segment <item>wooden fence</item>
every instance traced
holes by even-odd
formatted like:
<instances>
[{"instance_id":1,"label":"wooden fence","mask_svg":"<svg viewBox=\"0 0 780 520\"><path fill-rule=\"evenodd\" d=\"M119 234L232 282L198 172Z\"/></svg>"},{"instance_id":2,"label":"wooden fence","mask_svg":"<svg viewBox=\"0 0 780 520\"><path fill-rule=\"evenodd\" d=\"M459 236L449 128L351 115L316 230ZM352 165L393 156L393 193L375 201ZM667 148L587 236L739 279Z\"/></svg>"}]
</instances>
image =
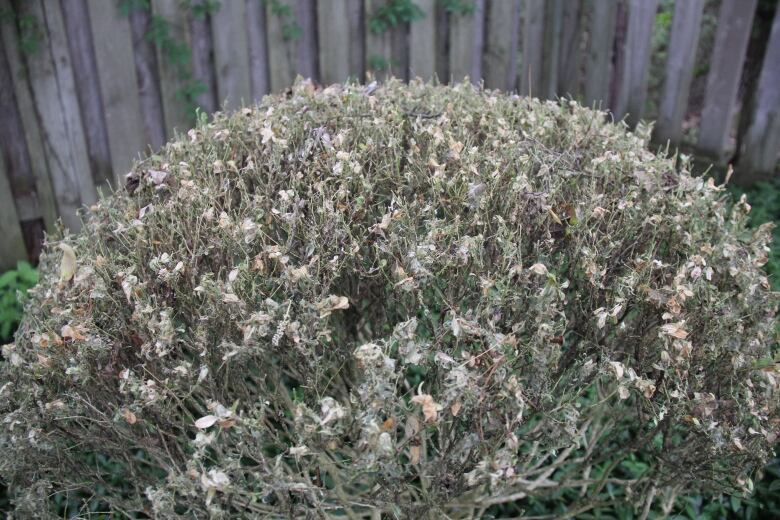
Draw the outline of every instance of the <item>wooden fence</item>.
<instances>
[{"instance_id":1,"label":"wooden fence","mask_svg":"<svg viewBox=\"0 0 780 520\"><path fill-rule=\"evenodd\" d=\"M653 31L660 13L658 0L219 0L0 0L0 139L3 145L0 166L0 270L37 255L43 233L59 218L72 230L80 227L78 208L95 203L100 189L119 183L136 157L160 146L176 132L192 126L195 106L208 113L224 105L230 109L288 87L298 74L325 84L375 76L415 77L481 81L488 87L552 98L567 95L608 109L634 126L653 100L657 142L681 143L704 14L708 8L717 14L713 44L705 56L709 69L695 148L718 160L735 160L741 180L774 175L780 146L780 14L774 17L757 79L747 93L739 89L758 0L679 0L674 4L660 88L649 94L648 84L659 80L653 69Z\"/></svg>"}]
</instances>

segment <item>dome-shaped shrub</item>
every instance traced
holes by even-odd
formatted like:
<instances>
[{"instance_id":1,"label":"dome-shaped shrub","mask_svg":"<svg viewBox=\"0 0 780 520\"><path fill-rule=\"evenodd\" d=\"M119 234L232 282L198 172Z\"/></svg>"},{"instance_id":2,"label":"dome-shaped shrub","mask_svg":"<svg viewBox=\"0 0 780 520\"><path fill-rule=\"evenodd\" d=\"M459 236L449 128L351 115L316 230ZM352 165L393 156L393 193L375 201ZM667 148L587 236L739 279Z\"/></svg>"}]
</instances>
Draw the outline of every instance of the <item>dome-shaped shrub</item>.
<instances>
[{"instance_id":1,"label":"dome-shaped shrub","mask_svg":"<svg viewBox=\"0 0 780 520\"><path fill-rule=\"evenodd\" d=\"M218 114L136 166L123 191L95 205L81 234L50 237L41 265L42 282L31 294L15 344L6 346L0 381L0 476L10 484L20 512L45 509L52 493L80 491L86 499L95 494L117 514L140 510L157 518L318 517L431 518L478 516L496 504L560 498L573 513L615 500L654 508L689 488L737 489L749 486L749 474L764 463L778 430L778 375L771 360L776 298L760 268L767 258L768 229L745 230L746 202L731 206L722 188L689 174L685 164L647 151L648 128L632 132L573 102L542 102L459 85L453 88L392 82L381 87L296 85L292 92L233 114Z\"/></svg>"}]
</instances>

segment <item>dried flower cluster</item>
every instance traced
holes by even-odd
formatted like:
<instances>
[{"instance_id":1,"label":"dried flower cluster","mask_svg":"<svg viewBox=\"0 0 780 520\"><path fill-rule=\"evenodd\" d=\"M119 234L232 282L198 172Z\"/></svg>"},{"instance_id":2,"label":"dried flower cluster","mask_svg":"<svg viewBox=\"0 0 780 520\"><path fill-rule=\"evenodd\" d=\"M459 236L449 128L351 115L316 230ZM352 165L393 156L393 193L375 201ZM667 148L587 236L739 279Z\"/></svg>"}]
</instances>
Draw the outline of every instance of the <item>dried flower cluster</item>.
<instances>
[{"instance_id":1,"label":"dried flower cluster","mask_svg":"<svg viewBox=\"0 0 780 520\"><path fill-rule=\"evenodd\" d=\"M23 326L0 367L0 476L10 484L20 512L44 511L53 492L104 489L102 500L116 513L139 511L160 518L314 517L475 518L495 504L553 496L576 489L572 512L613 500L629 501L640 509L690 488L738 489L750 486L749 473L762 465L778 435L778 372L770 353L778 299L760 268L767 260L769 229L745 230L746 201L731 206L721 187L690 175L684 158L669 159L647 151L648 128L632 132L573 102L544 102L477 89L467 84L450 87L393 82L377 87L296 85L292 91L236 113L217 115L136 166L123 191L94 205L82 234L50 237L42 263L42 283L31 293ZM620 463L628 458L645 462L645 472L626 476ZM116 475L83 460L85 452L111 462ZM620 496L603 493L614 482L628 490Z\"/></svg>"}]
</instances>

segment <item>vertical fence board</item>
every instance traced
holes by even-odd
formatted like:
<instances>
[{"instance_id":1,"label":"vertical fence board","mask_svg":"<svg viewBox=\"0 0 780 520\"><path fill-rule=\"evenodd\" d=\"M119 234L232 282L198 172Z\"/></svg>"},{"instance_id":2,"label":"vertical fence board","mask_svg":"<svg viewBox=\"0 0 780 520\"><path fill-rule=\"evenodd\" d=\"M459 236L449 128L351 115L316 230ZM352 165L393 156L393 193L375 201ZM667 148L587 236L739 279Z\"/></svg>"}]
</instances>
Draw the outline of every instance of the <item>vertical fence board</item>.
<instances>
[{"instance_id":1,"label":"vertical fence board","mask_svg":"<svg viewBox=\"0 0 780 520\"><path fill-rule=\"evenodd\" d=\"M270 92L270 84L268 60L268 48L266 10L263 4L256 0L246 0L246 27L249 51L250 85L252 100L258 100Z\"/></svg>"},{"instance_id":2,"label":"vertical fence board","mask_svg":"<svg viewBox=\"0 0 780 520\"><path fill-rule=\"evenodd\" d=\"M110 149L111 164L116 181L120 186L125 173L129 171L132 165L132 161L145 147L143 126L135 70L129 21L119 13L116 4L99 0L89 0L89 12L101 93Z\"/></svg>"},{"instance_id":3,"label":"vertical fence board","mask_svg":"<svg viewBox=\"0 0 780 520\"><path fill-rule=\"evenodd\" d=\"M2 35L2 47L8 63L9 73L6 77L13 85L13 91L22 129L18 138L26 145L28 163L21 166L29 169L35 181L35 189L41 214L47 229L51 230L58 217L58 211L46 161L43 152L43 143L31 94L29 78L18 45L18 40L15 28L10 24L0 24L0 31Z\"/></svg>"},{"instance_id":4,"label":"vertical fence board","mask_svg":"<svg viewBox=\"0 0 780 520\"><path fill-rule=\"evenodd\" d=\"M689 0L676 3L672 22L671 35L665 72L665 79L661 99L658 118L655 129L655 138L662 142L670 141L675 144L679 143L682 135L682 122L686 110L694 66L704 4L704 0Z\"/></svg>"},{"instance_id":5,"label":"vertical fence board","mask_svg":"<svg viewBox=\"0 0 780 520\"><path fill-rule=\"evenodd\" d=\"M560 54L561 46L561 41L562 21L564 9L564 0L548 0L544 20L544 27L542 68L543 74L541 95L548 99L554 99L557 93Z\"/></svg>"},{"instance_id":6,"label":"vertical fence board","mask_svg":"<svg viewBox=\"0 0 780 520\"><path fill-rule=\"evenodd\" d=\"M298 22L302 30L301 35L297 42L298 46L297 53L297 72L305 78L309 78L318 81L320 81L318 43L317 8L315 0L297 0L296 5L296 13Z\"/></svg>"},{"instance_id":7,"label":"vertical fence board","mask_svg":"<svg viewBox=\"0 0 780 520\"><path fill-rule=\"evenodd\" d=\"M600 103L605 109L608 103L612 50L615 34L615 25L618 0L591 0L589 7L590 18L589 23L589 37L587 53L587 60L585 74L585 102L589 107Z\"/></svg>"},{"instance_id":8,"label":"vertical fence board","mask_svg":"<svg viewBox=\"0 0 780 520\"><path fill-rule=\"evenodd\" d=\"M369 21L371 17L375 15L376 11L384 4L382 0L365 0L365 16L367 21L365 34L366 62L366 69L373 74L375 78L381 81L388 78L392 73L393 65L397 66L399 64L393 64L392 39L392 30L383 31L378 33L372 30Z\"/></svg>"},{"instance_id":9,"label":"vertical fence board","mask_svg":"<svg viewBox=\"0 0 780 520\"><path fill-rule=\"evenodd\" d=\"M219 96L217 88L215 69L213 58L215 43L213 38L211 28L212 17L204 12L196 14L191 11L188 17L192 46L192 71L194 79L200 82L204 90L196 97L196 102L200 109L208 113L215 111L219 105L218 100ZM198 6L203 6L202 2Z\"/></svg>"},{"instance_id":10,"label":"vertical fence board","mask_svg":"<svg viewBox=\"0 0 780 520\"><path fill-rule=\"evenodd\" d=\"M93 44L91 37L90 22L86 0L61 0L60 2L75 83L78 87L76 91L86 142L92 176L98 186L103 187L112 184L113 176L106 124L103 112L103 105ZM53 9L53 5L49 5L48 9Z\"/></svg>"},{"instance_id":11,"label":"vertical fence board","mask_svg":"<svg viewBox=\"0 0 780 520\"><path fill-rule=\"evenodd\" d=\"M146 35L151 18L150 11L144 8L132 9L129 15L133 47L132 47L141 113L146 139L153 149L159 149L165 141L165 127L158 73L157 60L153 44L147 40Z\"/></svg>"},{"instance_id":12,"label":"vertical fence board","mask_svg":"<svg viewBox=\"0 0 780 520\"><path fill-rule=\"evenodd\" d=\"M187 86L181 70L181 65L173 62L164 49L156 44L157 62L159 74L161 98L165 124L166 134L169 140L174 136L175 131L183 131L191 126L191 121L186 104L181 95L182 89ZM152 16L164 19L167 23L170 35L175 41L189 45L187 16L178 0L152 0Z\"/></svg>"},{"instance_id":13,"label":"vertical fence board","mask_svg":"<svg viewBox=\"0 0 780 520\"><path fill-rule=\"evenodd\" d=\"M622 68L623 74L620 80L617 103L615 113L616 119L620 119L627 115L627 122L632 127L636 126L643 114L646 99L652 30L657 10L658 0L629 0L629 4L627 38L625 43Z\"/></svg>"},{"instance_id":14,"label":"vertical fence board","mask_svg":"<svg viewBox=\"0 0 780 520\"><path fill-rule=\"evenodd\" d=\"M222 108L235 108L250 101L249 58L248 53L249 49L246 28L246 4L242 1L221 2L219 7L211 16L215 63L217 75L218 106Z\"/></svg>"},{"instance_id":15,"label":"vertical fence board","mask_svg":"<svg viewBox=\"0 0 780 520\"><path fill-rule=\"evenodd\" d=\"M517 53L517 37L519 30L519 0L500 2L490 2L487 6L487 23L485 50L483 61L483 76L486 88L496 88L510 91L515 88Z\"/></svg>"},{"instance_id":16,"label":"vertical fence board","mask_svg":"<svg viewBox=\"0 0 780 520\"><path fill-rule=\"evenodd\" d=\"M412 22L410 28L410 45L411 51L410 62L411 76L429 80L436 74L436 0L420 0L416 2L424 13L423 18Z\"/></svg>"},{"instance_id":17,"label":"vertical fence board","mask_svg":"<svg viewBox=\"0 0 780 520\"><path fill-rule=\"evenodd\" d=\"M291 30L297 23L294 17L294 6L291 0L281 0L277 3L285 12L274 12L274 4L268 1L266 17L268 32L268 52L271 90L276 93L281 92L292 84L295 78L297 54L296 43L292 36Z\"/></svg>"},{"instance_id":18,"label":"vertical fence board","mask_svg":"<svg viewBox=\"0 0 780 520\"><path fill-rule=\"evenodd\" d=\"M520 93L524 95L543 96L543 56L544 32L545 26L544 22L545 0L526 0L524 7L524 23L522 53L522 74L520 80Z\"/></svg>"},{"instance_id":19,"label":"vertical fence board","mask_svg":"<svg viewBox=\"0 0 780 520\"><path fill-rule=\"evenodd\" d=\"M775 14L770 36L756 90L754 107L749 125L742 139L738 168L737 181L744 184L764 178L769 179L777 164L780 152L780 8Z\"/></svg>"},{"instance_id":20,"label":"vertical fence board","mask_svg":"<svg viewBox=\"0 0 780 520\"><path fill-rule=\"evenodd\" d=\"M704 105L702 113L697 149L702 153L717 159L722 158L733 126L732 121L736 99L757 0L723 0L718 19L718 27L707 82Z\"/></svg>"},{"instance_id":21,"label":"vertical fence board","mask_svg":"<svg viewBox=\"0 0 780 520\"><path fill-rule=\"evenodd\" d=\"M13 198L16 202L20 221L37 221L38 228L42 227L39 220L42 216L42 209L38 194L37 180L32 171L31 160L29 149L25 136L24 125L15 93L15 82L3 40L0 38L0 115L0 156L5 157L6 172Z\"/></svg>"},{"instance_id":22,"label":"vertical fence board","mask_svg":"<svg viewBox=\"0 0 780 520\"><path fill-rule=\"evenodd\" d=\"M319 57L322 79L325 84L342 83L346 81L350 75L349 50L351 43L350 36L347 0L333 0L329 2L317 2L318 16Z\"/></svg>"},{"instance_id":23,"label":"vertical fence board","mask_svg":"<svg viewBox=\"0 0 780 520\"><path fill-rule=\"evenodd\" d=\"M84 204L91 204L98 198L90 170L73 77L63 23L59 5L52 3L45 10L40 2L25 2L21 7L42 22L41 41L38 51L26 56L34 99L35 111L38 118L43 139L43 152L47 161L60 215L65 225L74 231L80 229L81 225L78 209Z\"/></svg>"},{"instance_id":24,"label":"vertical fence board","mask_svg":"<svg viewBox=\"0 0 780 520\"><path fill-rule=\"evenodd\" d=\"M482 71L482 53L484 46L485 0L474 0L473 5L473 11L466 13L450 13L450 74L453 81L462 81L467 75L473 84L477 84L481 81Z\"/></svg>"},{"instance_id":25,"label":"vertical fence board","mask_svg":"<svg viewBox=\"0 0 780 520\"><path fill-rule=\"evenodd\" d=\"M19 260L27 259L27 252L10 185L6 174L5 163L1 154L0 156L0 236L4 242L0 248L0 271L5 271L14 267Z\"/></svg>"},{"instance_id":26,"label":"vertical fence board","mask_svg":"<svg viewBox=\"0 0 780 520\"><path fill-rule=\"evenodd\" d=\"M333 0L333 2L317 2L317 8L319 60L319 73L324 84L343 83L349 79L363 81L364 71L365 47L363 43L365 39L363 28L363 0Z\"/></svg>"},{"instance_id":27,"label":"vertical fence board","mask_svg":"<svg viewBox=\"0 0 780 520\"><path fill-rule=\"evenodd\" d=\"M569 95L576 98L580 93L580 85L582 58L583 22L583 0L573 0L564 6L562 23L557 91L563 95Z\"/></svg>"},{"instance_id":28,"label":"vertical fence board","mask_svg":"<svg viewBox=\"0 0 780 520\"><path fill-rule=\"evenodd\" d=\"M366 64L366 49L364 44L366 31L365 16L365 4L363 0L348 0L347 5L347 10L350 32L349 58L350 76L357 81L361 82L365 80Z\"/></svg>"}]
</instances>

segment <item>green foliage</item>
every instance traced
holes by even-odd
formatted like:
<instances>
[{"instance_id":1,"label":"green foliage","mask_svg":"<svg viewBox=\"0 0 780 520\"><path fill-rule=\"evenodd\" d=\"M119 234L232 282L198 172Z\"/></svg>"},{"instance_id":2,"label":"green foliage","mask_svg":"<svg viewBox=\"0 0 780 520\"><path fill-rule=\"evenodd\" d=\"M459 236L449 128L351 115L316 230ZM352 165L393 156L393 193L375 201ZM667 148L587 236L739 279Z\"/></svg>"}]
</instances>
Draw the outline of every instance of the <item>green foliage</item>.
<instances>
[{"instance_id":1,"label":"green foliage","mask_svg":"<svg viewBox=\"0 0 780 520\"><path fill-rule=\"evenodd\" d=\"M453 14L466 15L472 14L477 9L473 0L439 0L439 2L446 11Z\"/></svg>"},{"instance_id":2,"label":"green foliage","mask_svg":"<svg viewBox=\"0 0 780 520\"><path fill-rule=\"evenodd\" d=\"M387 58L381 55L374 54L368 57L367 64L368 69L374 71L390 70L394 64L393 60Z\"/></svg>"},{"instance_id":3,"label":"green foliage","mask_svg":"<svg viewBox=\"0 0 780 520\"><path fill-rule=\"evenodd\" d=\"M375 10L368 19L369 30L374 34L381 34L397 26L408 23L421 18L425 16L425 12L412 0L390 0Z\"/></svg>"},{"instance_id":4,"label":"green foliage","mask_svg":"<svg viewBox=\"0 0 780 520\"><path fill-rule=\"evenodd\" d=\"M123 190L93 206L81 234L50 236L15 342L5 347L0 379L14 382L0 387L0 478L7 482L20 518L91 507L116 515L139 513L162 518L322 517L455 518L528 514L631 518L645 510L676 512L679 495L746 495L776 440L778 373L771 360L778 294L771 291L764 272L770 228L749 229L746 202L732 204L724 188L691 175L687 164L648 151L649 129L641 124L635 134L572 101L546 102L482 90L467 83L449 87L391 81L372 89L353 84L320 89L301 81L289 92L233 114L218 114L134 167ZM99 488L99 505L86 500ZM726 499L731 508L748 499Z\"/></svg>"},{"instance_id":5,"label":"green foliage","mask_svg":"<svg viewBox=\"0 0 780 520\"><path fill-rule=\"evenodd\" d=\"M733 188L735 195L740 197L743 193L752 207L749 217L750 225L754 228L766 223L775 223L773 230L773 246L766 266L766 270L774 287L780 290L780 179L773 181L760 182L748 189Z\"/></svg>"},{"instance_id":6,"label":"green foliage","mask_svg":"<svg viewBox=\"0 0 780 520\"><path fill-rule=\"evenodd\" d=\"M282 25L281 30L282 37L284 41L293 41L299 39L303 33L303 29L297 22L294 11L291 6L279 0L263 0L264 4L268 6L272 15L276 16L280 21Z\"/></svg>"},{"instance_id":7,"label":"green foliage","mask_svg":"<svg viewBox=\"0 0 780 520\"><path fill-rule=\"evenodd\" d=\"M38 282L38 276L36 270L26 262L19 262L16 269L8 271L0 275L0 343L5 343L11 341L14 332L22 316L22 305L18 298L18 293L23 293Z\"/></svg>"},{"instance_id":8,"label":"green foliage","mask_svg":"<svg viewBox=\"0 0 780 520\"><path fill-rule=\"evenodd\" d=\"M39 20L33 15L19 13L12 3L9 7L0 7L0 24L11 24L15 25L18 32L19 44L19 48L21 52L28 55L36 53L38 51L42 37L42 31Z\"/></svg>"},{"instance_id":9,"label":"green foliage","mask_svg":"<svg viewBox=\"0 0 780 520\"><path fill-rule=\"evenodd\" d=\"M152 14L145 38L159 49L163 57L176 72L179 82L175 95L186 106L186 113L193 123L196 123L197 98L209 88L204 83L193 76L191 61L192 48L184 41L177 39L173 33L171 24L164 16ZM183 9L188 9L194 18L201 19L219 9L220 3L215 0L207 0L200 2L186 0L181 3ZM118 4L120 11L125 17L135 10L150 10L149 0L119 0Z\"/></svg>"},{"instance_id":10,"label":"green foliage","mask_svg":"<svg viewBox=\"0 0 780 520\"><path fill-rule=\"evenodd\" d=\"M220 2L217 0L205 0L201 1L185 0L184 6L189 9L195 19L203 20L209 15L218 11L220 7Z\"/></svg>"}]
</instances>

